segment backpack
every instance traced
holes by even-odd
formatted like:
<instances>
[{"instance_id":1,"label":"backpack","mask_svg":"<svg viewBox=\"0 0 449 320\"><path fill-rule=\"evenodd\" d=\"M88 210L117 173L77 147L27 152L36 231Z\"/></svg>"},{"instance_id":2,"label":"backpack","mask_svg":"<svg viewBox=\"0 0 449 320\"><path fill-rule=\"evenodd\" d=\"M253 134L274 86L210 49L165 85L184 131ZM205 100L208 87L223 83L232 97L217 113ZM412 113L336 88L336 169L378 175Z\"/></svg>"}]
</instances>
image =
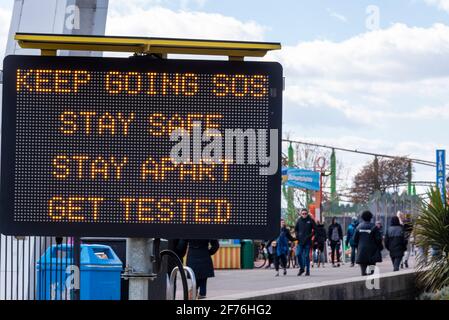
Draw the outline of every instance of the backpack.
<instances>
[{"instance_id":1,"label":"backpack","mask_svg":"<svg viewBox=\"0 0 449 320\"><path fill-rule=\"evenodd\" d=\"M288 240L286 236L285 231L281 231L281 233L279 237L277 239L277 245L276 252L278 256L282 254L284 254L288 253Z\"/></svg>"},{"instance_id":2,"label":"backpack","mask_svg":"<svg viewBox=\"0 0 449 320\"><path fill-rule=\"evenodd\" d=\"M332 231L331 238L332 241L339 241L340 239L338 231L338 226L335 226Z\"/></svg>"}]
</instances>

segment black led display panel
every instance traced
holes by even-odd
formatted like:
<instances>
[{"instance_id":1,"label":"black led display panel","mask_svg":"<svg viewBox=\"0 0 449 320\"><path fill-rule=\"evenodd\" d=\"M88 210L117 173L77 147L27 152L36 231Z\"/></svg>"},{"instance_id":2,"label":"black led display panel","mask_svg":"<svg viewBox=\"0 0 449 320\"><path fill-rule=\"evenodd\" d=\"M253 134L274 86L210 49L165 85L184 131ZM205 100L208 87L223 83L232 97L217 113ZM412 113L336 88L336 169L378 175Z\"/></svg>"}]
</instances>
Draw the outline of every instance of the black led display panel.
<instances>
[{"instance_id":1,"label":"black led display panel","mask_svg":"<svg viewBox=\"0 0 449 320\"><path fill-rule=\"evenodd\" d=\"M4 61L1 156L1 198L0 229L3 234L24 235L111 236L181 238L240 238L267 239L275 236L279 229L281 188L280 164L282 93L282 68L278 63L221 61L153 59L148 57L114 58L23 56L7 56ZM261 168L276 167L270 174L261 174ZM232 148L226 149L228 137ZM274 153L270 151L274 143L277 147ZM262 162L262 155L271 161ZM183 158L175 161L173 154ZM181 137L172 134L185 132ZM246 160L238 162L238 156Z\"/></svg>"}]
</instances>

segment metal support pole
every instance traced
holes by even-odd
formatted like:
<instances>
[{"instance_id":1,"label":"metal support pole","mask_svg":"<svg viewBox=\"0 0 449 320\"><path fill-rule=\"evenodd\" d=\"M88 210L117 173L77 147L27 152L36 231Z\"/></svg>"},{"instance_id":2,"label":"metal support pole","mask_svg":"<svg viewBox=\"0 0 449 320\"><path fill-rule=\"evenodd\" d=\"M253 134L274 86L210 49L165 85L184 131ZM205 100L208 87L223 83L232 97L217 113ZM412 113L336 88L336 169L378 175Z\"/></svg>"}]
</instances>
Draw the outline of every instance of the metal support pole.
<instances>
[{"instance_id":1,"label":"metal support pole","mask_svg":"<svg viewBox=\"0 0 449 320\"><path fill-rule=\"evenodd\" d=\"M408 171L407 178L408 182L407 189L408 192L407 193L409 196L412 195L412 163L410 160L408 163Z\"/></svg>"},{"instance_id":2,"label":"metal support pole","mask_svg":"<svg viewBox=\"0 0 449 320\"><path fill-rule=\"evenodd\" d=\"M337 203L337 199L336 180L336 160L335 149L332 149L331 158L331 202L332 204L336 204Z\"/></svg>"},{"instance_id":3,"label":"metal support pole","mask_svg":"<svg viewBox=\"0 0 449 320\"><path fill-rule=\"evenodd\" d=\"M81 272L80 264L81 246L81 242L80 237L74 237L73 240L73 263L77 268L78 271ZM73 290L73 299L76 300L80 300L80 285L75 285L75 287ZM78 278L80 281L81 277L81 273Z\"/></svg>"},{"instance_id":4,"label":"metal support pole","mask_svg":"<svg viewBox=\"0 0 449 320\"><path fill-rule=\"evenodd\" d=\"M129 300L148 300L149 296L149 286L150 276L153 272L153 267L151 258L153 249L153 239L141 238L127 238L127 272L131 275L129 278Z\"/></svg>"},{"instance_id":5,"label":"metal support pole","mask_svg":"<svg viewBox=\"0 0 449 320\"><path fill-rule=\"evenodd\" d=\"M321 224L323 221L323 212L322 208L323 196L323 176L324 172L320 172L320 190L319 213L320 213L319 220Z\"/></svg>"}]
</instances>

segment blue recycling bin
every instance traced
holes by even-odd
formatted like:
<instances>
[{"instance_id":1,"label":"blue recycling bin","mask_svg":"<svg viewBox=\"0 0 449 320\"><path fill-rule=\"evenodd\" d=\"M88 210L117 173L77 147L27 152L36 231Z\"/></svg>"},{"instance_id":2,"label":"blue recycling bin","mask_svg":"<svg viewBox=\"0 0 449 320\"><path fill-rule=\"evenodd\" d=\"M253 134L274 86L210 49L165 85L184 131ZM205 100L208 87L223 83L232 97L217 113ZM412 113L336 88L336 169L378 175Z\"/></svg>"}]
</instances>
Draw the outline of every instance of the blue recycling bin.
<instances>
[{"instance_id":1,"label":"blue recycling bin","mask_svg":"<svg viewBox=\"0 0 449 320\"><path fill-rule=\"evenodd\" d=\"M122 268L122 263L110 246L93 244L91 245L81 244L80 271L80 300L120 300L120 284ZM36 296L38 300L68 300L72 298L72 288L71 284L75 277L73 273L73 248L72 244L63 244L50 246L41 257L37 263L36 270Z\"/></svg>"}]
</instances>

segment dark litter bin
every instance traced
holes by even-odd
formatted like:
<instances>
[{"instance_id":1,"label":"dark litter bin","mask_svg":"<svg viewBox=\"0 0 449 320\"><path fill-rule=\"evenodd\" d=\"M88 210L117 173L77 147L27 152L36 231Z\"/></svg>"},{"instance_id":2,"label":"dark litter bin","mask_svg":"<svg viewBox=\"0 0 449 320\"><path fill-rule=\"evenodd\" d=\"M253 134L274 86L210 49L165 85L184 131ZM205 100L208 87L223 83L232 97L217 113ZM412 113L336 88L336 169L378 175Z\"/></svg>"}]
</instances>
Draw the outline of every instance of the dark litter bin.
<instances>
[{"instance_id":1,"label":"dark litter bin","mask_svg":"<svg viewBox=\"0 0 449 320\"><path fill-rule=\"evenodd\" d=\"M244 269L253 269L254 267L254 249L252 240L246 240L246 239L241 241L241 268Z\"/></svg>"},{"instance_id":2,"label":"dark litter bin","mask_svg":"<svg viewBox=\"0 0 449 320\"><path fill-rule=\"evenodd\" d=\"M120 284L122 267L122 263L112 249L108 246L95 244L91 245L81 244L80 270L80 300L120 300ZM36 267L37 273L37 298L40 300L66 300L71 299L72 289L71 284L74 277L73 272L73 244L63 244L61 245L54 245L48 248L39 260Z\"/></svg>"}]
</instances>

